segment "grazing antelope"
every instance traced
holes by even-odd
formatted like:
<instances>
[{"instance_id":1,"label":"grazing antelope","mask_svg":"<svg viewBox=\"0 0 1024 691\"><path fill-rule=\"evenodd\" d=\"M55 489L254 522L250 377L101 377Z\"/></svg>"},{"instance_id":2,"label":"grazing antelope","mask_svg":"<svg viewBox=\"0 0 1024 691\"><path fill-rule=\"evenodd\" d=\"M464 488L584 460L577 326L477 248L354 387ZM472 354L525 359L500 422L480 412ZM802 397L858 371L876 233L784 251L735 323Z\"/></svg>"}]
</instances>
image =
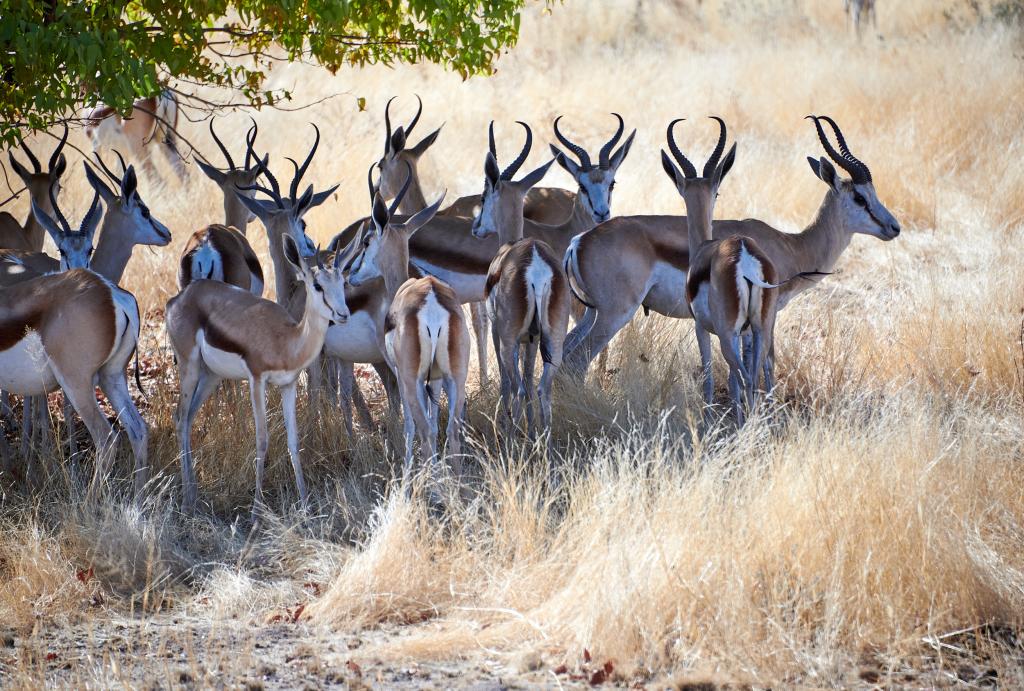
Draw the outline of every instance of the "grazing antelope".
<instances>
[{"instance_id":1,"label":"grazing antelope","mask_svg":"<svg viewBox=\"0 0 1024 691\"><path fill-rule=\"evenodd\" d=\"M640 308L670 317L685 318L692 316L684 295L690 256L686 216L650 215L616 217L575 238L565 255L565 266L572 290L588 307L583 318L567 336L565 369L581 377L593 359ZM819 138L829 157L852 177L847 180L841 179L827 158L808 159L813 173L829 187L813 220L801 233L784 233L756 219L715 221L711 229L716 240L739 234L753 239L782 276L832 271L855 233L866 234L888 241L900 234L900 224L879 200L867 167L850 153L838 127L830 118L821 118L831 125L839 140L842 154L835 152L815 118ZM782 309L797 295L818 282L808 277L795 279L778 289L777 310ZM769 350L766 364L770 371L774 358Z\"/></svg>"},{"instance_id":2,"label":"grazing antelope","mask_svg":"<svg viewBox=\"0 0 1024 691\"><path fill-rule=\"evenodd\" d=\"M68 129L65 124L63 135L48 161L48 169L44 171L36 157L24 142L20 143L32 167L31 171L26 168L9 152L9 159L13 169L23 182L28 191L33 202L49 213L53 213L53 209L51 199L55 199L60 190L60 178L66 170L67 163L66 158L62 152L68 136ZM45 239L45 232L31 212L23 226L8 212L0 212L0 248L37 252L41 252Z\"/></svg>"},{"instance_id":3,"label":"grazing antelope","mask_svg":"<svg viewBox=\"0 0 1024 691\"><path fill-rule=\"evenodd\" d=\"M850 22L853 26L858 39L862 37L862 22L869 20L877 31L877 17L875 4L875 0L844 0L845 11Z\"/></svg>"},{"instance_id":4,"label":"grazing antelope","mask_svg":"<svg viewBox=\"0 0 1024 691\"><path fill-rule=\"evenodd\" d=\"M734 163L736 151L735 142L723 159L727 133L724 121L714 116L720 127L719 139L699 178L695 167L680 150L675 141L673 131L680 118L669 123L667 134L668 145L675 162L662 150L662 165L684 200L688 221L688 245L691 251L686 287L686 299L694 318L696 337L701 355L705 402L710 406L713 394L711 334L718 336L721 351L729 366L729 381L734 410L738 424L743 425L745 412L740 387L747 397L746 405L752 405L757 375L763 366L764 346L770 347L773 335L777 289L775 267L751 238L735 235L719 240L712 239L712 218L720 184ZM751 334L753 367L748 370L743 360L741 335L748 330Z\"/></svg>"},{"instance_id":5,"label":"grazing antelope","mask_svg":"<svg viewBox=\"0 0 1024 691\"><path fill-rule=\"evenodd\" d=\"M84 114L85 130L92 143L94 152L104 147L114 147L119 139L124 139L134 157L148 170L152 171L152 163L144 148L155 140L179 177L185 177L184 162L177 148L175 132L177 126L179 110L177 98L172 90L165 89L155 96L136 100L129 115L123 118L113 107L103 104L99 104Z\"/></svg>"},{"instance_id":6,"label":"grazing antelope","mask_svg":"<svg viewBox=\"0 0 1024 691\"><path fill-rule=\"evenodd\" d=\"M308 496L302 473L296 415L296 391L298 375L320 354L329 322L343 323L349 318L342 268L349 257L339 252L331 267L307 265L292 234L283 233L280 237L282 256L305 288L303 311L296 320L283 306L223 282L196 280L168 302L166 313L167 332L178 363L181 396L174 417L182 455L183 511L191 512L196 502L197 483L192 460L191 431L197 412L222 380L248 380L256 432L256 481L253 513L255 518L263 502L263 472L269 441L266 406L266 388L268 384L280 387L289 453L303 510L308 506Z\"/></svg>"},{"instance_id":7,"label":"grazing antelope","mask_svg":"<svg viewBox=\"0 0 1024 691\"><path fill-rule=\"evenodd\" d=\"M258 127L254 121L246 136L246 149L244 167L237 168L226 146L215 133L213 119L211 119L209 125L210 134L225 158L228 167L222 171L201 160L195 160L205 175L219 186L223 195L223 203L225 215L224 225L237 228L244 236L249 222L255 219L255 215L240 201L239 196L253 197L255 193L254 187L261 170L259 165L254 166L252 160L255 155L253 149ZM262 160L262 168L267 168L269 161L269 153Z\"/></svg>"},{"instance_id":8,"label":"grazing antelope","mask_svg":"<svg viewBox=\"0 0 1024 691\"><path fill-rule=\"evenodd\" d=\"M563 343L567 331L571 298L559 255L540 239L524 239L523 204L528 191L540 181L553 163L554 159L515 182L512 178L529 154L532 136L529 126L520 122L526 131L526 144L519 156L506 170L500 172L495 155L488 151L485 163L485 182L480 211L474 220L472 231L477 239L496 234L502 247L490 265L486 283L487 304L499 366L502 404L514 424L518 424L521 407L525 402L529 434L534 437L533 379L538 343L543 361L543 372L538 390L541 426L545 431L551 424L551 381L561 363ZM520 350L524 345L525 351L520 371ZM490 127L490 140L493 141L493 121ZM552 146L557 155L565 156Z\"/></svg>"},{"instance_id":9,"label":"grazing antelope","mask_svg":"<svg viewBox=\"0 0 1024 691\"><path fill-rule=\"evenodd\" d=\"M97 403L94 387L98 384L104 392L129 436L135 459L134 486L137 495L141 493L147 478L147 427L129 395L125 371L139 340L140 316L135 297L90 270L72 269L62 273L43 275L0 290L0 384L4 389L27 397L44 395L60 387L85 423L95 444L97 455L92 487L96 489L105 477L117 444L111 426ZM94 223L94 216L88 215L85 221Z\"/></svg>"},{"instance_id":10,"label":"grazing antelope","mask_svg":"<svg viewBox=\"0 0 1024 691\"><path fill-rule=\"evenodd\" d=\"M378 192L374 196L370 228L359 243L362 249L354 258L348 281L356 289L378 283L376 306L370 315L373 337L397 376L403 409L405 442L403 483L411 477L414 435L420 439L421 453L429 460L436 456L436 415L432 414L433 383L440 379L448 398L449 411L447 454L452 457L456 473L461 475L460 444L459 436L465 401L465 383L468 372L469 336L460 305L449 287L434 277L409 278L409 240L436 214L445 195L401 224L391 221L409 185L408 180L389 209Z\"/></svg>"}]
</instances>

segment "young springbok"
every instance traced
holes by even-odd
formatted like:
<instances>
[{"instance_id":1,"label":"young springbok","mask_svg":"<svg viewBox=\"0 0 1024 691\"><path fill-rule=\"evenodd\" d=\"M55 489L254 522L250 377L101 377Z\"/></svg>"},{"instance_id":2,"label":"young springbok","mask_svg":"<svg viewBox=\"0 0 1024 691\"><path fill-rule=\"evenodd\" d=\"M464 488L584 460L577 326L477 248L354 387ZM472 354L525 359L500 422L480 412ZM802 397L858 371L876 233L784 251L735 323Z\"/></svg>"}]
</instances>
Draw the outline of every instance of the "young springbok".
<instances>
[{"instance_id":1,"label":"young springbok","mask_svg":"<svg viewBox=\"0 0 1024 691\"><path fill-rule=\"evenodd\" d=\"M60 189L60 179L67 167L66 158L62 152L68 136L68 129L66 125L63 134L48 163L48 169L44 171L36 157L24 142L19 142L30 162L32 169L27 169L9 152L9 159L14 171L21 179L28 191L32 201L48 213L53 213L52 200L58 196ZM31 212L23 225L7 212L0 212L0 248L37 252L41 252L45 239L45 232Z\"/></svg>"},{"instance_id":2,"label":"young springbok","mask_svg":"<svg viewBox=\"0 0 1024 691\"><path fill-rule=\"evenodd\" d=\"M389 208L378 193L374 195L371 225L361 242L362 250L355 258L349 276L349 283L357 288L379 279L383 282L385 316L382 324L377 324L376 335L381 340L388 363L397 376L403 409L405 448L403 471L403 485L411 478L414 436L420 438L420 454L433 464L436 460L437 434L433 384L440 380L448 398L447 452L457 475L461 475L460 440L470 348L469 335L460 305L450 287L434 277L409 278L409 239L435 215L444 197L400 224L391 221L404 192L400 191L396 202Z\"/></svg>"},{"instance_id":3,"label":"young springbok","mask_svg":"<svg viewBox=\"0 0 1024 691\"><path fill-rule=\"evenodd\" d=\"M523 204L528 191L543 178L554 161L550 161L517 181L512 178L529 154L532 138L529 125L519 122L526 131L526 143L518 158L501 172L494 153L489 151L485 161L485 182L480 211L474 220L472 230L474 237L481 238L497 234L501 247L489 267L486 284L487 306L492 325L492 334L500 372L502 405L514 425L518 424L522 406L525 402L529 435L535 436L533 406L533 378L538 344L543 362L543 371L538 390L541 426L545 431L551 427L551 380L561 364L564 339L567 331L571 299L567 280L558 254L547 244L535 238L524 239ZM524 345L525 350L520 370L520 350ZM556 155L567 161L562 153L556 150ZM490 138L493 143L493 121Z\"/></svg>"},{"instance_id":4,"label":"young springbok","mask_svg":"<svg viewBox=\"0 0 1024 691\"><path fill-rule=\"evenodd\" d=\"M565 370L583 377L590 363L640 308L674 318L692 317L684 295L690 254L687 217L664 215L618 216L573 239L564 257L571 288L589 308L567 337ZM740 234L754 239L782 276L794 276L806 272L831 272L855 234L866 234L889 242L900 234L900 225L878 197L866 166L851 155L842 141L843 156L834 150L818 125L819 138L829 157L852 177L848 180L841 179L827 159L809 158L814 174L829 186L814 219L799 234L782 232L756 219L715 221L712 230L716 240ZM779 289L778 310L782 309L797 295L818 283L814 278L793 280ZM769 351L766 365L769 369L774 357ZM839 129L830 119L826 119L840 137Z\"/></svg>"},{"instance_id":5,"label":"young springbok","mask_svg":"<svg viewBox=\"0 0 1024 691\"><path fill-rule=\"evenodd\" d=\"M166 312L167 331L179 368L180 396L174 419L181 449L183 511L192 512L197 498L197 483L192 460L191 431L197 412L222 380L248 380L256 432L256 480L253 513L255 519L262 505L264 465L269 442L266 405L266 390L268 383L281 388L288 447L303 510L308 506L308 496L301 468L296 411L297 376L320 354L329 322L343 323L349 318L342 268L349 257L339 252L331 267L308 266L291 234L282 234L282 254L305 288L305 304L299 319L293 318L284 307L232 285L212 280L196 280L168 302Z\"/></svg>"},{"instance_id":6,"label":"young springbok","mask_svg":"<svg viewBox=\"0 0 1024 691\"><path fill-rule=\"evenodd\" d=\"M711 334L718 336L721 351L729 366L730 392L738 424L743 425L745 411L743 395L752 406L757 375L761 370L765 351L762 346L771 347L777 300L776 269L752 238L736 235L720 240L712 239L712 218L720 184L735 162L736 144L722 158L728 131L723 120L713 116L720 126L719 140L699 177L694 166L679 149L674 138L674 126L683 119L672 120L667 129L668 145L675 162L662 150L662 165L684 200L688 221L688 243L691 253L686 288L686 299L695 320L695 330L701 358L705 402L710 406L713 394ZM752 336L753 367L748 370L743 360L740 334L749 330Z\"/></svg>"}]
</instances>

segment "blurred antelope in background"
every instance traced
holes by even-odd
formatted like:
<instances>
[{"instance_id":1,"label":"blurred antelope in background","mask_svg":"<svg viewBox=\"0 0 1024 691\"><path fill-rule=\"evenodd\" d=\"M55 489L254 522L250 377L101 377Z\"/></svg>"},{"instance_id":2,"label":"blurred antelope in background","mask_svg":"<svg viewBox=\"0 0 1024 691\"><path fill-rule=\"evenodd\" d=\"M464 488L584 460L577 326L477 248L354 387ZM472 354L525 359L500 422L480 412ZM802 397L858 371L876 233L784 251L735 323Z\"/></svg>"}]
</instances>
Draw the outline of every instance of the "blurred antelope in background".
<instances>
[{"instance_id":1,"label":"blurred antelope in background","mask_svg":"<svg viewBox=\"0 0 1024 691\"><path fill-rule=\"evenodd\" d=\"M640 308L670 317L689 318L691 314L684 295L691 251L688 241L688 220L686 216L651 215L617 217L574 239L564 258L571 289L588 307L583 318L570 333L567 340L565 369L582 377L592 360ZM799 233L784 233L756 219L716 221L711 229L715 240L739 234L754 239L781 276L808 275L791 281L779 288L778 309L782 309L797 295L816 284L813 274L832 271L854 234L862 233L888 241L900 235L900 224L878 198L868 168L850 153L838 127L830 118L820 118L831 125L839 141L842 154L833 149L815 117L819 139L829 157L852 177L847 180L841 179L828 159L808 158L813 172L829 188L813 220ZM770 349L765 363L769 383L774 356Z\"/></svg>"},{"instance_id":2,"label":"blurred antelope in background","mask_svg":"<svg viewBox=\"0 0 1024 691\"><path fill-rule=\"evenodd\" d=\"M68 129L65 124L63 135L48 162L47 170L43 170L38 159L22 140L20 144L31 165L31 171L23 166L14 156L13 152L9 152L9 160L14 171L25 185L33 202L49 214L54 213L52 200L56 199L60 191L60 179L67 167L66 157L62 152L68 138ZM13 249L37 252L42 252L45 239L45 231L31 212L23 225L7 212L0 212L0 249Z\"/></svg>"},{"instance_id":3,"label":"blurred antelope in background","mask_svg":"<svg viewBox=\"0 0 1024 691\"><path fill-rule=\"evenodd\" d=\"M180 178L185 176L184 162L177 148L175 131L177 127L179 111L177 98L172 90L166 88L157 95L136 100L130 113L124 118L112 107L101 103L84 113L86 135L90 138L94 152L104 148L115 148L121 139L126 143L132 157L148 171L154 170L146 147L155 142Z\"/></svg>"},{"instance_id":4,"label":"blurred antelope in background","mask_svg":"<svg viewBox=\"0 0 1024 691\"><path fill-rule=\"evenodd\" d=\"M485 162L485 182L480 211L473 222L473 236L481 238L496 234L502 247L490 265L486 283L487 303L501 380L501 403L514 424L518 424L522 406L525 402L529 435L535 436L533 404L533 380L538 344L543 362L543 371L538 390L541 428L548 431L551 424L551 389L553 378L561 364L563 344L567 330L571 297L559 254L543 241L532 238L524 239L523 205L528 191L540 181L554 162L550 161L517 181L512 179L529 154L532 138L529 126L520 122L526 131L526 143L521 153L504 171L500 171L494 153L488 152ZM520 369L520 351L524 346L525 350ZM490 140L493 141L493 120L490 127ZM565 156L552 147L558 156Z\"/></svg>"},{"instance_id":5,"label":"blurred antelope in background","mask_svg":"<svg viewBox=\"0 0 1024 691\"><path fill-rule=\"evenodd\" d=\"M855 31L858 38L862 37L862 23L870 20L874 28L877 30L877 17L875 4L875 0L844 0L844 5L847 16Z\"/></svg>"}]
</instances>

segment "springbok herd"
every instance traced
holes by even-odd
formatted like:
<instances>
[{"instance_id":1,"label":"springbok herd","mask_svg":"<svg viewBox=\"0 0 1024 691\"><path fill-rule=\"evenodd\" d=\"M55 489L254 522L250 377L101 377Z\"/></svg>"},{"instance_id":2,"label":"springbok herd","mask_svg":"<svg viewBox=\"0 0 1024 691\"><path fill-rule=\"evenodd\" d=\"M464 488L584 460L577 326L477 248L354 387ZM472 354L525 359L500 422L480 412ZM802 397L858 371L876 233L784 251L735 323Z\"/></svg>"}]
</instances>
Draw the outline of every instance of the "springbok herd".
<instances>
[{"instance_id":1,"label":"springbok herd","mask_svg":"<svg viewBox=\"0 0 1024 691\"><path fill-rule=\"evenodd\" d=\"M532 130L524 122L525 146L505 168L500 167L491 122L482 196L462 197L442 210L443 197L427 202L416 163L439 136L439 128L412 146L409 141L423 107L408 125L392 128L388 102L383 156L368 169L370 214L341 231L324 251L310 240L302 217L335 192L301 185L319 142L319 129L312 147L285 189L256 150L256 123L247 132L244 166L238 167L210 124L210 132L227 161L225 170L200 162L201 169L223 190L225 219L192 233L180 258L179 293L166 304L166 329L178 369L180 394L174 418L181 452L182 510L193 511L198 496L190 437L196 414L223 379L249 382L256 434L255 509L262 506L262 477L268 446L266 388L279 386L296 484L304 507L308 497L301 467L295 405L300 372L307 371L307 386L317 406L336 399L351 433L353 402L369 428L373 420L353 377L353 363L373 364L384 384L394 414L401 403L404 422L404 483L412 471L414 438L434 473L442 464L437 448L440 391L446 394L448 413L445 455L457 477L461 474L460 448L471 343L461 304L470 303L482 385L487 386L486 324L489 320L500 374L501 421L508 436L524 427L532 438L552 424L552 382L558 372L578 377L639 309L694 320L706 403L713 403L712 333L728 365L732 412L740 425L761 391L773 390L774 326L779 310L830 272L856 232L891 241L901 232L897 220L878 199L868 167L852 154L837 124L828 117L809 116L827 156L808 159L812 171L828 188L816 216L801 233L783 233L756 219L713 221L716 196L735 159L735 143L726 151L726 124L716 117L721 136L700 173L675 142L681 119L669 123L662 167L682 197L687 214L611 217L610 203L618 169L628 154L636 131L623 140L624 119L596 157L569 139L554 120L553 160L522 176L518 175L532 148ZM58 204L67 130L45 169L23 143L31 171L10 155L11 164L32 195L31 214L23 225L7 214L0 215L0 260L0 384L7 416L7 393L25 396L22 451L28 457L29 435L50 436L42 397L59 387L88 429L97 449L92 491L103 484L117 440L93 390L100 385L130 439L135 458L134 489L141 494L147 479L147 425L130 397L126 373L137 350L141 321L136 299L118 285L135 245L167 246L172 237L141 200L134 166L83 165L95 196L78 229L72 228ZM266 228L277 290L274 302L263 297L264 271L245 234L254 217ZM576 180L578 191L536 187L555 161ZM41 253L46 233L59 249L59 259ZM538 349L543 364L539 384L533 382Z\"/></svg>"}]
</instances>

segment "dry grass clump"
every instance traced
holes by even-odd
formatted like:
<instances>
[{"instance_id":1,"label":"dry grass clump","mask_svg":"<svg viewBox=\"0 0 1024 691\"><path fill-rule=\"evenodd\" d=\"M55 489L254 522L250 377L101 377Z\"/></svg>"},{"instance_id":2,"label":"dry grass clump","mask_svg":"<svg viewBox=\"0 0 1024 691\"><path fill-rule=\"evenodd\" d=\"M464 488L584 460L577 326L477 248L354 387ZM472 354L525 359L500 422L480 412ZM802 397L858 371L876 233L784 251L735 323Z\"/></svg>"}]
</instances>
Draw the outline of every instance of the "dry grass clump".
<instances>
[{"instance_id":1,"label":"dry grass clump","mask_svg":"<svg viewBox=\"0 0 1024 691\"><path fill-rule=\"evenodd\" d=\"M171 419L178 389L159 310L175 290L175 258L190 231L222 216L219 191L195 171L183 185L169 177L143 179L142 196L176 237L167 250L136 252L124 281L148 311L142 347L155 478L148 498L134 506L127 495L128 459L119 460L111 493L100 505L81 502L82 482L61 458L48 459L41 488L32 494L10 480L0 501L0 618L20 635L35 635L14 673L0 661L4 684L100 684L104 673L130 684L153 676L175 684L214 683L219 672L248 684L285 629L297 631L319 666L348 660L330 647L347 636L373 638L361 653L376 660L456 660L487 655L528 671L579 670L584 649L597 664L613 660L616 680L827 686L963 683L1021 683L1019 637L1024 601L1024 395L1022 167L1020 27L991 20L997 2L879 2L879 30L858 43L845 33L841 2L741 0L614 1L527 12L521 44L499 63L496 77L463 83L431 66L353 70L332 78L301 64L274 71L273 86L288 87L303 101L344 93L305 111L255 113L274 168L306 150L316 120L325 136L308 176L320 187L342 181L337 197L309 215L310 231L321 242L366 211L365 167L379 156L383 103L397 93L401 111L423 94L426 109L415 139L445 121L443 134L419 166L429 195L447 187L450 198L479 192L487 121L496 117L500 150L512 146L514 119L528 120L541 140L558 113L574 137L592 148L609 137L613 109L640 131L616 185L615 213L682 213L683 205L657 164L667 121L686 115L681 141L709 144L707 114L723 115L739 143L739 160L718 201L722 217L759 217L791 232L807 225L825 192L804 161L821 153L805 114L829 113L843 126L854 152L871 166L880 197L905 228L893 243L855 236L835 274L792 303L779 320L777 400L737 433L726 420L704 420L697 378L698 360L689 323L639 315L613 342L606 367L583 385L559 383L551 438L533 446L495 433L495 388L471 385L466 492L444 517L432 512L419 487L410 498L393 487L401 427L392 421L350 438L329 403L300 401L304 465L315 501L309 515L299 515L277 402L272 398L268 499L277 516L250 525L254 444L247 390L220 393L206 405L193 430L203 510L193 519L176 513L177 443ZM89 639L116 620L139 627L138 650L183 652L162 668L112 653L64 674L36 663L62 625ZM75 161L61 200L71 216L85 208L89 193ZM217 124L228 145L241 150L246 113ZM202 124L182 123L183 134L213 156ZM380 388L366 388L379 421L385 417ZM255 224L248 233L266 260L266 234ZM169 619L165 634L143 631ZM299 683L326 681L313 671Z\"/></svg>"}]
</instances>

